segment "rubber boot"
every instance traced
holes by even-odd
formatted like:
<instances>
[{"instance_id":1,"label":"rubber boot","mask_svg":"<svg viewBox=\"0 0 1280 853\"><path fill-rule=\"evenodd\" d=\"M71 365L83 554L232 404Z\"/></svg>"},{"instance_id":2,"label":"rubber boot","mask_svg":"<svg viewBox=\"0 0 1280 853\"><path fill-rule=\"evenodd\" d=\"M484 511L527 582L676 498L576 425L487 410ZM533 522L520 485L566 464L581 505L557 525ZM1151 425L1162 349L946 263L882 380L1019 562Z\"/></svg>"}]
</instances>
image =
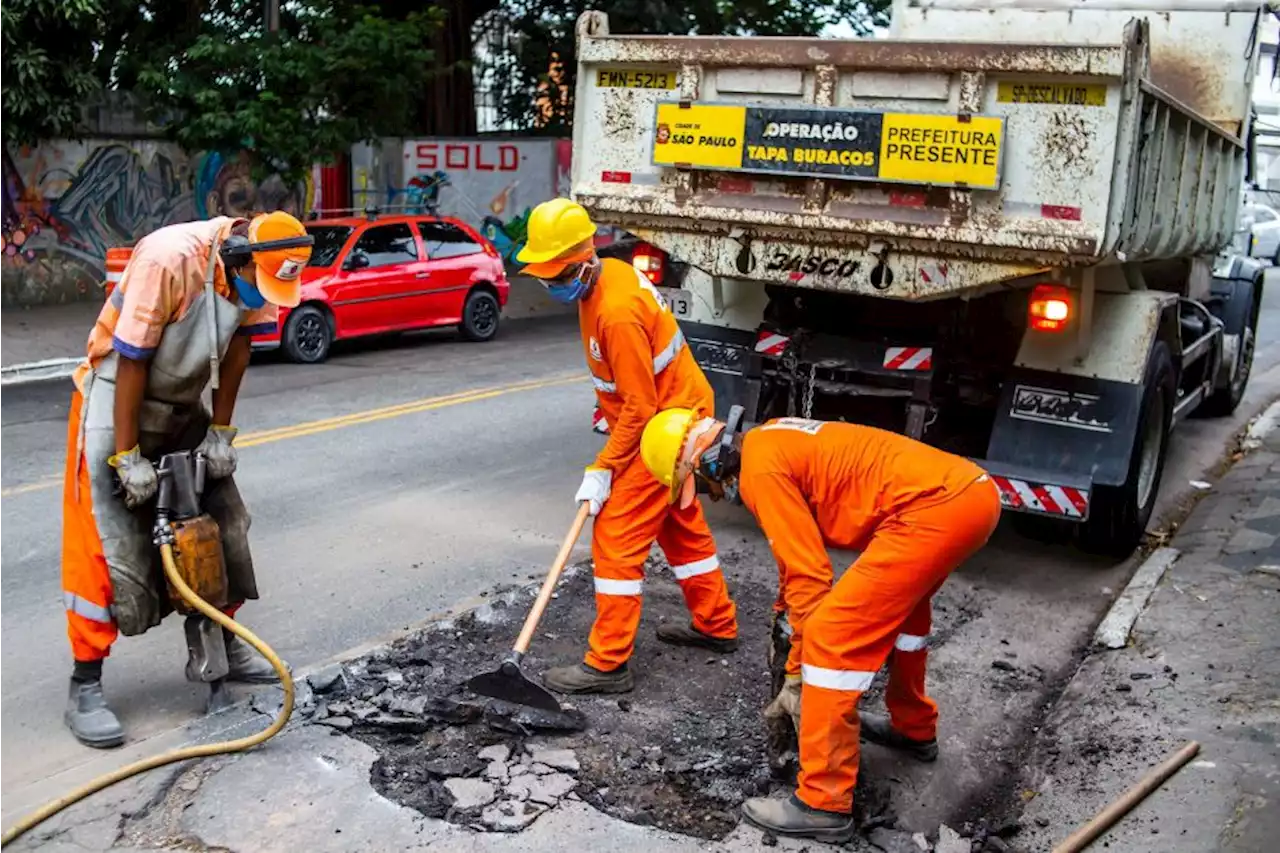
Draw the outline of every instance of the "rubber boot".
<instances>
[{"instance_id":1,"label":"rubber boot","mask_svg":"<svg viewBox=\"0 0 1280 853\"><path fill-rule=\"evenodd\" d=\"M279 677L272 665L253 648L237 636L224 630L228 667L227 680L241 683L260 684L279 683Z\"/></svg>"},{"instance_id":2,"label":"rubber boot","mask_svg":"<svg viewBox=\"0 0 1280 853\"><path fill-rule=\"evenodd\" d=\"M612 671L607 672L596 669L584 663L575 665L551 669L543 675L544 686L561 693L572 694L595 693L620 693L629 692L634 689L634 679L626 663Z\"/></svg>"},{"instance_id":3,"label":"rubber boot","mask_svg":"<svg viewBox=\"0 0 1280 853\"><path fill-rule=\"evenodd\" d=\"M660 641L672 645L704 648L717 653L730 653L736 651L739 645L738 637L724 638L713 637L701 632L689 625L675 625L665 624L659 626L656 631L657 636Z\"/></svg>"},{"instance_id":4,"label":"rubber boot","mask_svg":"<svg viewBox=\"0 0 1280 853\"><path fill-rule=\"evenodd\" d=\"M924 741L909 738L893 729L889 718L884 715L860 712L860 736L863 740L902 752L922 762L935 762L938 755L938 747L936 738Z\"/></svg>"},{"instance_id":5,"label":"rubber boot","mask_svg":"<svg viewBox=\"0 0 1280 853\"><path fill-rule=\"evenodd\" d=\"M70 684L68 704L63 720L79 742L87 746L99 749L106 749L120 746L124 741L124 732L121 724L106 702L100 677L82 681L72 677Z\"/></svg>"},{"instance_id":6,"label":"rubber boot","mask_svg":"<svg viewBox=\"0 0 1280 853\"><path fill-rule=\"evenodd\" d=\"M810 808L793 795L785 799L758 797L747 800L742 807L743 814L748 821L760 828L777 835L808 838L820 841L840 843L850 840L856 832L853 815Z\"/></svg>"}]
</instances>

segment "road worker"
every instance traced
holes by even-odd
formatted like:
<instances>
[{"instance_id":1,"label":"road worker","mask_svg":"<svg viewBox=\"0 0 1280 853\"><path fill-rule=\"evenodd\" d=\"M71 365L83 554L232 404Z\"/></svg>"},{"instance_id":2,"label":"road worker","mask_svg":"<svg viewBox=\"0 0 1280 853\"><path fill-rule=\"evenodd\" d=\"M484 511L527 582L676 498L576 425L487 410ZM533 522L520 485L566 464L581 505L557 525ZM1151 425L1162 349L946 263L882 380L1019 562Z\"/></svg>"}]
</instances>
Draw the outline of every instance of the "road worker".
<instances>
[{"instance_id":1,"label":"road worker","mask_svg":"<svg viewBox=\"0 0 1280 853\"><path fill-rule=\"evenodd\" d=\"M736 608L728 593L709 528L698 504L672 507L668 489L648 473L638 453L645 423L661 408L681 406L712 412L713 390L690 353L680 329L654 286L634 267L620 260L598 258L594 248L595 226L582 206L561 197L536 206L529 218L527 244L516 257L527 265L522 271L541 280L552 298L567 304L577 303L586 359L602 414L609 427L608 442L585 471L574 501L587 503L594 519L592 545L597 613L583 664L552 669L543 676L547 687L565 693L627 692L634 687L629 666L640 618L644 562L655 539L663 550L692 615L691 625L660 625L656 635L663 642L731 653L737 646Z\"/></svg>"},{"instance_id":2,"label":"road worker","mask_svg":"<svg viewBox=\"0 0 1280 853\"><path fill-rule=\"evenodd\" d=\"M237 464L232 417L240 385L250 357L250 336L276 328L277 307L299 303L300 275L310 256L311 239L295 217L279 211L249 220L227 217L165 226L143 238L136 246L119 282L104 305L88 338L86 359L75 371L67 440L62 566L64 601L74 662L65 721L76 738L90 747L109 748L123 743L124 729L103 695L102 665L119 633L136 636L158 624L171 608L152 533L157 477L154 462L167 453L192 449L205 455L209 479L202 505L220 526L229 584L230 616L244 600L259 597L246 536L250 519L232 477ZM262 683L277 680L272 666L229 632L225 636L231 680ZM211 413L201 401L217 364Z\"/></svg>"},{"instance_id":3,"label":"road worker","mask_svg":"<svg viewBox=\"0 0 1280 853\"><path fill-rule=\"evenodd\" d=\"M775 419L744 433L687 408L662 411L646 426L640 450L646 466L677 495L680 507L693 504L699 482L715 496L735 488L764 531L778 563L782 603L793 632L785 685L765 714L790 714L798 727L800 769L797 790L787 799L753 798L743 805L745 817L770 832L832 841L845 840L853 834L852 804L859 761L859 738L897 749L926 762L936 759L937 706L925 692L927 637L931 629L931 598L954 569L985 544L999 520L1000 500L992 479L974 463L900 435L864 426L793 418ZM857 702L888 659L887 716L857 713ZM835 584L827 546L862 552Z\"/></svg>"}]
</instances>

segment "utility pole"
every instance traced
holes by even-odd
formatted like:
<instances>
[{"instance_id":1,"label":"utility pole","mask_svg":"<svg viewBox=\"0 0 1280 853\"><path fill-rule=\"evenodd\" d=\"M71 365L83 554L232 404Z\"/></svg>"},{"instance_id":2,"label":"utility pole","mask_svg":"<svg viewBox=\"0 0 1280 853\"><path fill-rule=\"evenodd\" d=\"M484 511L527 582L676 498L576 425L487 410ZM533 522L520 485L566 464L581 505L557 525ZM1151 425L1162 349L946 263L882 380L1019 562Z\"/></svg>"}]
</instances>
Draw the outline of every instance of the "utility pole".
<instances>
[{"instance_id":1,"label":"utility pole","mask_svg":"<svg viewBox=\"0 0 1280 853\"><path fill-rule=\"evenodd\" d=\"M266 31L272 33L277 32L279 28L279 0L264 0L264 23Z\"/></svg>"}]
</instances>

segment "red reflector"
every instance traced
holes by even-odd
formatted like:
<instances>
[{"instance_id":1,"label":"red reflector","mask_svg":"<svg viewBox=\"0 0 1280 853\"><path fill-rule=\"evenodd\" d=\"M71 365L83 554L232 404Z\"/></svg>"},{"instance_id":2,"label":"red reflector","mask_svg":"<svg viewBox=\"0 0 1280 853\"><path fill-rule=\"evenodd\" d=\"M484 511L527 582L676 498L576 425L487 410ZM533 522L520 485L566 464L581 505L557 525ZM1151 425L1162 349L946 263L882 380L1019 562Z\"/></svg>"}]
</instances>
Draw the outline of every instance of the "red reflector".
<instances>
[{"instance_id":1,"label":"red reflector","mask_svg":"<svg viewBox=\"0 0 1280 853\"><path fill-rule=\"evenodd\" d=\"M1063 206L1055 205L1045 205L1041 204L1041 214L1042 218L1068 221L1081 221L1082 217L1082 209L1078 207Z\"/></svg>"},{"instance_id":2,"label":"red reflector","mask_svg":"<svg viewBox=\"0 0 1280 853\"><path fill-rule=\"evenodd\" d=\"M922 207L926 206L926 195L922 192L892 191L889 194L890 205L894 206L913 207Z\"/></svg>"},{"instance_id":3,"label":"red reflector","mask_svg":"<svg viewBox=\"0 0 1280 853\"><path fill-rule=\"evenodd\" d=\"M1068 324L1073 313L1073 301L1071 292L1065 286L1054 284L1039 284L1032 290L1028 306L1028 322L1033 330L1051 332L1062 331Z\"/></svg>"},{"instance_id":4,"label":"red reflector","mask_svg":"<svg viewBox=\"0 0 1280 853\"><path fill-rule=\"evenodd\" d=\"M624 171L602 171L601 176L602 182L611 183L620 183L627 184L631 183L632 177L630 172Z\"/></svg>"},{"instance_id":5,"label":"red reflector","mask_svg":"<svg viewBox=\"0 0 1280 853\"><path fill-rule=\"evenodd\" d=\"M753 190L753 184L751 180L745 178L722 176L718 182L718 189L723 192L734 193L751 193Z\"/></svg>"}]
</instances>

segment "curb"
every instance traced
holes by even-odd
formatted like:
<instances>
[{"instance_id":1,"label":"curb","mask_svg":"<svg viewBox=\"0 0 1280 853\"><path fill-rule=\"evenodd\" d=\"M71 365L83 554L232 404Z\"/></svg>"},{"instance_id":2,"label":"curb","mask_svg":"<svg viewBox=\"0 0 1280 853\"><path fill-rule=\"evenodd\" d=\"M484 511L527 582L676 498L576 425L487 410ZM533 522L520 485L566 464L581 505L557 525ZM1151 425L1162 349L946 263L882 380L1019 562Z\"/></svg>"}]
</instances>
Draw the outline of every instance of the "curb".
<instances>
[{"instance_id":1,"label":"curb","mask_svg":"<svg viewBox=\"0 0 1280 853\"><path fill-rule=\"evenodd\" d=\"M1266 438L1280 426L1280 399L1273 402L1256 418L1249 424L1244 438L1241 442L1241 449L1247 451L1258 449L1263 443Z\"/></svg>"},{"instance_id":2,"label":"curb","mask_svg":"<svg viewBox=\"0 0 1280 853\"><path fill-rule=\"evenodd\" d=\"M61 379L71 376L82 360L83 356L54 358L4 367L0 367L0 387Z\"/></svg>"},{"instance_id":3,"label":"curb","mask_svg":"<svg viewBox=\"0 0 1280 853\"><path fill-rule=\"evenodd\" d=\"M1130 632L1168 568L1176 561L1180 554L1178 548L1162 547L1152 553L1139 568L1108 611L1095 631L1094 646L1113 650L1124 648L1127 644Z\"/></svg>"}]
</instances>

